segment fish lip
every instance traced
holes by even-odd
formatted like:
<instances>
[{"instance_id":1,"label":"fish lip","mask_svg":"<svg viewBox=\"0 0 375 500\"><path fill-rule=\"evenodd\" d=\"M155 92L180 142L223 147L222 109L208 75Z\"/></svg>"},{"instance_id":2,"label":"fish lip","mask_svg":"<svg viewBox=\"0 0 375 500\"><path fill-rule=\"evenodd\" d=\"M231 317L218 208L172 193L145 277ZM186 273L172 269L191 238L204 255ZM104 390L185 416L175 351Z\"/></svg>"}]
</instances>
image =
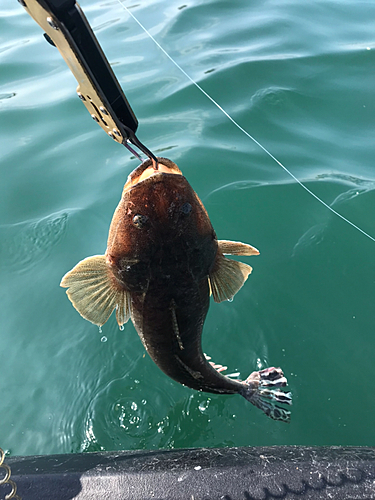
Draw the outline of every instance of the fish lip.
<instances>
[{"instance_id":1,"label":"fish lip","mask_svg":"<svg viewBox=\"0 0 375 500\"><path fill-rule=\"evenodd\" d=\"M176 177L176 174L174 173L161 172L155 171L156 172L152 174L148 177L135 183L132 185L128 186L127 190L125 191L129 192L135 189L145 185L148 183L156 183L161 182L167 177ZM179 177L183 178L182 174Z\"/></svg>"},{"instance_id":2,"label":"fish lip","mask_svg":"<svg viewBox=\"0 0 375 500\"><path fill-rule=\"evenodd\" d=\"M131 181L137 177L138 177L149 167L153 165L152 160L150 159L146 159L148 160L143 161L140 165L129 174L128 181L130 180ZM168 159L163 157L157 157L158 163L165 165L165 166L174 170L178 173L182 174L182 173L175 163Z\"/></svg>"},{"instance_id":3,"label":"fish lip","mask_svg":"<svg viewBox=\"0 0 375 500\"><path fill-rule=\"evenodd\" d=\"M168 159L161 157L157 157L158 163L163 165L171 170L171 172L161 172L156 170L149 176L144 179L139 180L143 173L146 169L153 165L152 161L148 159L143 162L135 169L129 174L128 178L123 190L123 195L131 190L138 185L142 184L146 181L153 182L157 181L158 179L162 179L164 175L170 176L172 175L176 176L177 175L184 177L181 171L175 163Z\"/></svg>"}]
</instances>

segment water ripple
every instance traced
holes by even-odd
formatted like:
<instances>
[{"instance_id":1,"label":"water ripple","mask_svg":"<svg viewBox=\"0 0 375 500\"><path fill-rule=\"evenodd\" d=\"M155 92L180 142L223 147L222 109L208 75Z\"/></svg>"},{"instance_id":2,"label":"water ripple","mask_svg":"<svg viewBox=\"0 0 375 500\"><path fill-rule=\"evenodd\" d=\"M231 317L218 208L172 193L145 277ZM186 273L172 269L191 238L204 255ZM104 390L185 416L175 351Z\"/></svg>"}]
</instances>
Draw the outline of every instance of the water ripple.
<instances>
[{"instance_id":1,"label":"water ripple","mask_svg":"<svg viewBox=\"0 0 375 500\"><path fill-rule=\"evenodd\" d=\"M358 186L368 188L373 188L375 184L375 181L371 179L360 178L353 175L346 174L342 173L323 173L315 177L319 180L338 181L346 184Z\"/></svg>"},{"instance_id":2,"label":"water ripple","mask_svg":"<svg viewBox=\"0 0 375 500\"><path fill-rule=\"evenodd\" d=\"M14 43L9 44L0 46L0 53L3 53L18 47L22 45L24 45L30 42L30 40L26 39L24 40L18 40Z\"/></svg>"},{"instance_id":3,"label":"water ripple","mask_svg":"<svg viewBox=\"0 0 375 500\"><path fill-rule=\"evenodd\" d=\"M121 20L120 18L116 18L104 22L99 25L95 26L92 30L96 33L108 27L112 26L117 23Z\"/></svg>"},{"instance_id":4,"label":"water ripple","mask_svg":"<svg viewBox=\"0 0 375 500\"><path fill-rule=\"evenodd\" d=\"M11 93L0 94L0 101L7 99L9 99L16 96L16 93L14 92L9 92Z\"/></svg>"},{"instance_id":5,"label":"water ripple","mask_svg":"<svg viewBox=\"0 0 375 500\"><path fill-rule=\"evenodd\" d=\"M32 220L10 225L4 225L0 226L0 237L1 235L0 252L1 256L0 263L0 268L13 272L15 271L19 273L25 272L47 257L54 246L60 242L66 230L67 222L69 215L67 211L61 211L50 215L42 219Z\"/></svg>"},{"instance_id":6,"label":"water ripple","mask_svg":"<svg viewBox=\"0 0 375 500\"><path fill-rule=\"evenodd\" d=\"M326 228L327 228L327 223L321 223L315 225L307 230L298 240L294 246L292 252L292 257L295 257L299 252L303 252L309 247L313 245L318 245L323 242Z\"/></svg>"},{"instance_id":7,"label":"water ripple","mask_svg":"<svg viewBox=\"0 0 375 500\"><path fill-rule=\"evenodd\" d=\"M163 447L173 432L174 427L169 416L165 413L165 409L173 405L173 399L169 394L166 388L160 388L154 385L152 392L146 396L142 390L140 380L127 378L117 379L112 381L94 397L90 405L84 421L84 435L81 445L81 451L96 451L102 449L134 449L138 448L145 449L156 447ZM163 404L159 404L162 399Z\"/></svg>"},{"instance_id":8,"label":"water ripple","mask_svg":"<svg viewBox=\"0 0 375 500\"><path fill-rule=\"evenodd\" d=\"M282 104L286 101L287 97L287 93L293 90L289 88L284 88L272 86L271 87L263 88L257 90L252 97L250 101L252 105L268 104L274 106L278 106Z\"/></svg>"},{"instance_id":9,"label":"water ripple","mask_svg":"<svg viewBox=\"0 0 375 500\"><path fill-rule=\"evenodd\" d=\"M218 192L227 190L231 191L238 190L245 190L254 188L259 187L265 185L265 183L249 180L244 180L240 181L237 181L225 184L211 191L206 197L206 199L207 199L214 194Z\"/></svg>"}]
</instances>

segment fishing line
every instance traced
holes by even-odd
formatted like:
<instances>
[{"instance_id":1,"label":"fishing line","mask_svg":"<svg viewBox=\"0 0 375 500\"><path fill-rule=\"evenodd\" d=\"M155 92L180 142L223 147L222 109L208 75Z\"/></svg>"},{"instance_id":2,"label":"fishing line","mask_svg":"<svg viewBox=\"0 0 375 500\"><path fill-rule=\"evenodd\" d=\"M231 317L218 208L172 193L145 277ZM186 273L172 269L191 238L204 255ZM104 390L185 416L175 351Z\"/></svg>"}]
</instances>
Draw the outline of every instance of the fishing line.
<instances>
[{"instance_id":1,"label":"fishing line","mask_svg":"<svg viewBox=\"0 0 375 500\"><path fill-rule=\"evenodd\" d=\"M193 85L197 88L243 133L259 147L273 160L308 193L320 203L337 216L371 240L375 242L375 238L370 235L348 219L335 210L315 194L286 167L270 152L249 133L232 118L199 84L188 75L185 71L166 51L152 35L147 29L133 14L124 4L121 0L117 0L125 10L156 45L166 56L185 76Z\"/></svg>"}]
</instances>

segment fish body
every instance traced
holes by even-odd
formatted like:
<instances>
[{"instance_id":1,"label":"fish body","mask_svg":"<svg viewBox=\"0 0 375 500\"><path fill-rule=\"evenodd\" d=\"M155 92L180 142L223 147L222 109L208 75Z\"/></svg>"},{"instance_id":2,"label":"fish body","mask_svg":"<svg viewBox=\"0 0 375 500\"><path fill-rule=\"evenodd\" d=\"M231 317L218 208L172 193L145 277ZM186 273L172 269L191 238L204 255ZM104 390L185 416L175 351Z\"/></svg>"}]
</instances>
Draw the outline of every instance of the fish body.
<instances>
[{"instance_id":1,"label":"fish body","mask_svg":"<svg viewBox=\"0 0 375 500\"><path fill-rule=\"evenodd\" d=\"M98 325L103 325L115 308L117 321L120 326L131 319L148 353L161 370L177 382L197 390L214 393L227 394L239 393L274 419L288 421L290 413L275 403L291 404L291 395L277 389L286 385L286 380L280 368L271 368L253 373L243 382L229 378L219 373L222 367L209 362L201 349L201 336L211 294L216 302L232 299L246 280L252 269L249 265L229 259L224 255L258 255L258 249L243 243L218 240L204 206L176 164L166 158L158 158L158 167L156 171L149 159L131 173L124 187L122 197L111 222L105 256L90 257L80 262L62 278L61 286L68 288L67 293L74 306L84 318Z\"/></svg>"}]
</instances>

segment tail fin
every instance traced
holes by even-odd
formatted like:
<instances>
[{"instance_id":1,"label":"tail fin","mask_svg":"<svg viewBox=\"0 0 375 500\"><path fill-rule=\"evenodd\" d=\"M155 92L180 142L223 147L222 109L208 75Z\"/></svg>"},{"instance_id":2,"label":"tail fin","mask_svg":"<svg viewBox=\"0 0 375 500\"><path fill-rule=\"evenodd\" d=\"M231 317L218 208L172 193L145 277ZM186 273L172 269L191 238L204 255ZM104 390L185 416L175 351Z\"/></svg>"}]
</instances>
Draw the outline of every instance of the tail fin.
<instances>
[{"instance_id":1,"label":"tail fin","mask_svg":"<svg viewBox=\"0 0 375 500\"><path fill-rule=\"evenodd\" d=\"M280 368L272 367L253 373L243 382L244 388L241 394L254 405L263 411L266 415L275 420L279 420L288 423L290 422L290 411L278 406L277 403L291 405L292 403L292 396L290 392L282 392L276 388L287 386L287 380Z\"/></svg>"}]
</instances>

